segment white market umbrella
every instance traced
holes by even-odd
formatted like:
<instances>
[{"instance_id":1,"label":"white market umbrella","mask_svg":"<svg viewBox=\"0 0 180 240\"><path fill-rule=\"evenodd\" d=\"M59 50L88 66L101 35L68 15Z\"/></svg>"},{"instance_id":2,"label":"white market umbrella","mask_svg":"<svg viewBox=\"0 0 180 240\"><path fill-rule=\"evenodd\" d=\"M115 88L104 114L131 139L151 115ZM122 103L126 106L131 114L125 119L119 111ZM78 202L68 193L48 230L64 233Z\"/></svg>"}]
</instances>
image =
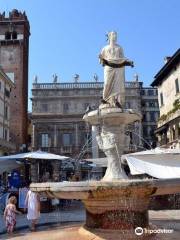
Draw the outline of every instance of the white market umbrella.
<instances>
[{"instance_id":1,"label":"white market umbrella","mask_svg":"<svg viewBox=\"0 0 180 240\"><path fill-rule=\"evenodd\" d=\"M10 171L14 169L16 169L20 167L20 163L18 160L34 159L51 160L65 160L70 159L69 157L58 155L46 152L40 151L33 151L35 152L30 152L17 154L6 156L4 156L0 157L0 174L4 172L5 171Z\"/></svg>"},{"instance_id":2,"label":"white market umbrella","mask_svg":"<svg viewBox=\"0 0 180 240\"><path fill-rule=\"evenodd\" d=\"M46 152L40 151L38 149L38 151L23 153L0 157L0 164L2 160L10 160L27 159L37 159L54 160L64 160L69 159L69 157L58 155Z\"/></svg>"},{"instance_id":3,"label":"white market umbrella","mask_svg":"<svg viewBox=\"0 0 180 240\"><path fill-rule=\"evenodd\" d=\"M121 156L121 160L122 162L127 161L129 167L132 175L143 174L147 174L154 177L162 179L169 178L180 178L180 149L169 149L157 148L155 149L139 152L123 155Z\"/></svg>"}]
</instances>

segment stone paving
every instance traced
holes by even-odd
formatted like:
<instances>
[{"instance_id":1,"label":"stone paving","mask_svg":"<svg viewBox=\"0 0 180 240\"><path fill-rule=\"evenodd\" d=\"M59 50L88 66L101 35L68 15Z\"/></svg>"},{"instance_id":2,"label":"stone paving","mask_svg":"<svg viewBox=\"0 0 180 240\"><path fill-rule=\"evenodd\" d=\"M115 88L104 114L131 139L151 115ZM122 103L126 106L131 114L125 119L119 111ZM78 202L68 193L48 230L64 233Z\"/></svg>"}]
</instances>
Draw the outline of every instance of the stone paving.
<instances>
[{"instance_id":1,"label":"stone paving","mask_svg":"<svg viewBox=\"0 0 180 240\"><path fill-rule=\"evenodd\" d=\"M83 222L85 219L85 212L83 206L76 208L69 207L67 209L55 211L50 213L45 213L41 214L41 216L38 227L37 232L30 232L28 228L28 222L25 215L19 215L17 218L17 231L11 236L6 235L8 234L0 234L0 239L29 240L31 239L36 240L46 240L64 239L71 240L70 235L69 235L75 225L76 230L82 223L79 224L78 222ZM153 240L180 240L180 210L164 210L162 211L149 211L149 215L150 221L153 225L156 225L158 229L172 229L174 233L162 233L157 235ZM1 233L5 230L3 220L1 216L0 223L0 229ZM62 239L61 235L64 230L65 235ZM82 240L78 237L72 240ZM121 239L126 239L120 237L114 240ZM70 227L67 232L66 228Z\"/></svg>"}]
</instances>

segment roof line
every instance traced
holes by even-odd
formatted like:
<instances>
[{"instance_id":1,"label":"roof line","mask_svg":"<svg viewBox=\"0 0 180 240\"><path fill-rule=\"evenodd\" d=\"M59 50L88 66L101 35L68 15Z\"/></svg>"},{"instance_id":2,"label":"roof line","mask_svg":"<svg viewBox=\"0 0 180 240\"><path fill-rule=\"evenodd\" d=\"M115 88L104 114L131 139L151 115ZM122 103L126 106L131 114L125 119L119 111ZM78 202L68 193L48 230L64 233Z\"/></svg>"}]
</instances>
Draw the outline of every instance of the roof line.
<instances>
[{"instance_id":1,"label":"roof line","mask_svg":"<svg viewBox=\"0 0 180 240\"><path fill-rule=\"evenodd\" d=\"M176 62L176 61L180 60L180 48L179 48L170 59L159 71L155 76L154 78L156 79L151 83L151 85L152 87L157 86L162 82L164 78L169 72L172 68L173 66Z\"/></svg>"}]
</instances>

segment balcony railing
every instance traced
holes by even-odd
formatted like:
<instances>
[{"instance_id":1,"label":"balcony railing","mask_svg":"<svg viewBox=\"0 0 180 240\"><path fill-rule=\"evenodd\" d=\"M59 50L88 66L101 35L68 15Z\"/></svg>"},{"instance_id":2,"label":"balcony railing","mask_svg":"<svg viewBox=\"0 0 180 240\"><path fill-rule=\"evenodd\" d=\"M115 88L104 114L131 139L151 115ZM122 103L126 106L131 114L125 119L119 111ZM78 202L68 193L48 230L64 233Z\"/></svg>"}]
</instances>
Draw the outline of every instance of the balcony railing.
<instances>
[{"instance_id":1,"label":"balcony railing","mask_svg":"<svg viewBox=\"0 0 180 240\"><path fill-rule=\"evenodd\" d=\"M33 89L77 89L94 88L92 89L97 88L103 88L103 82L84 82L80 83L34 83L33 85Z\"/></svg>"},{"instance_id":2,"label":"balcony railing","mask_svg":"<svg viewBox=\"0 0 180 240\"><path fill-rule=\"evenodd\" d=\"M71 146L64 146L60 148L60 151L64 154L71 154L73 149L73 147Z\"/></svg>"},{"instance_id":3,"label":"balcony railing","mask_svg":"<svg viewBox=\"0 0 180 240\"><path fill-rule=\"evenodd\" d=\"M165 120L159 120L158 123L158 127L162 127L160 126L164 125L169 122L172 121L172 120L177 118L180 117L180 110L178 109L177 111L173 113L168 116L167 116Z\"/></svg>"},{"instance_id":4,"label":"balcony railing","mask_svg":"<svg viewBox=\"0 0 180 240\"><path fill-rule=\"evenodd\" d=\"M33 89L87 89L102 89L104 84L104 82L80 82L78 83L33 83ZM139 82L125 82L125 87L128 88L139 88L140 86Z\"/></svg>"},{"instance_id":5,"label":"balcony railing","mask_svg":"<svg viewBox=\"0 0 180 240\"><path fill-rule=\"evenodd\" d=\"M36 149L35 147L33 150L41 149L43 151L56 154L65 155L77 157L82 150L83 146L62 146L58 147L39 147ZM91 146L88 147L88 148L84 150L84 153L91 153Z\"/></svg>"}]
</instances>

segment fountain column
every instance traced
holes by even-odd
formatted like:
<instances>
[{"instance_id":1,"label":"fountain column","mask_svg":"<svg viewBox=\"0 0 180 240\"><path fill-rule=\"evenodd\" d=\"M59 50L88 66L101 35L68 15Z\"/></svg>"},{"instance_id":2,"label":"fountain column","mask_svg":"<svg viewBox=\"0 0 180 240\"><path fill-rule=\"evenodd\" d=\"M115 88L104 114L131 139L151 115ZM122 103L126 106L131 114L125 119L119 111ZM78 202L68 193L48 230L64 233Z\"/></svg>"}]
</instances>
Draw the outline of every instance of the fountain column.
<instances>
[{"instance_id":1,"label":"fountain column","mask_svg":"<svg viewBox=\"0 0 180 240\"><path fill-rule=\"evenodd\" d=\"M103 150L106 155L108 159L107 171L106 171L105 175L102 180L106 181L110 181L120 179L126 179L127 177L122 168L120 159L124 149L125 132L124 134L125 127L122 123L121 126L116 126L107 124L103 124L101 132L99 136L97 134L97 140L99 147Z\"/></svg>"}]
</instances>

